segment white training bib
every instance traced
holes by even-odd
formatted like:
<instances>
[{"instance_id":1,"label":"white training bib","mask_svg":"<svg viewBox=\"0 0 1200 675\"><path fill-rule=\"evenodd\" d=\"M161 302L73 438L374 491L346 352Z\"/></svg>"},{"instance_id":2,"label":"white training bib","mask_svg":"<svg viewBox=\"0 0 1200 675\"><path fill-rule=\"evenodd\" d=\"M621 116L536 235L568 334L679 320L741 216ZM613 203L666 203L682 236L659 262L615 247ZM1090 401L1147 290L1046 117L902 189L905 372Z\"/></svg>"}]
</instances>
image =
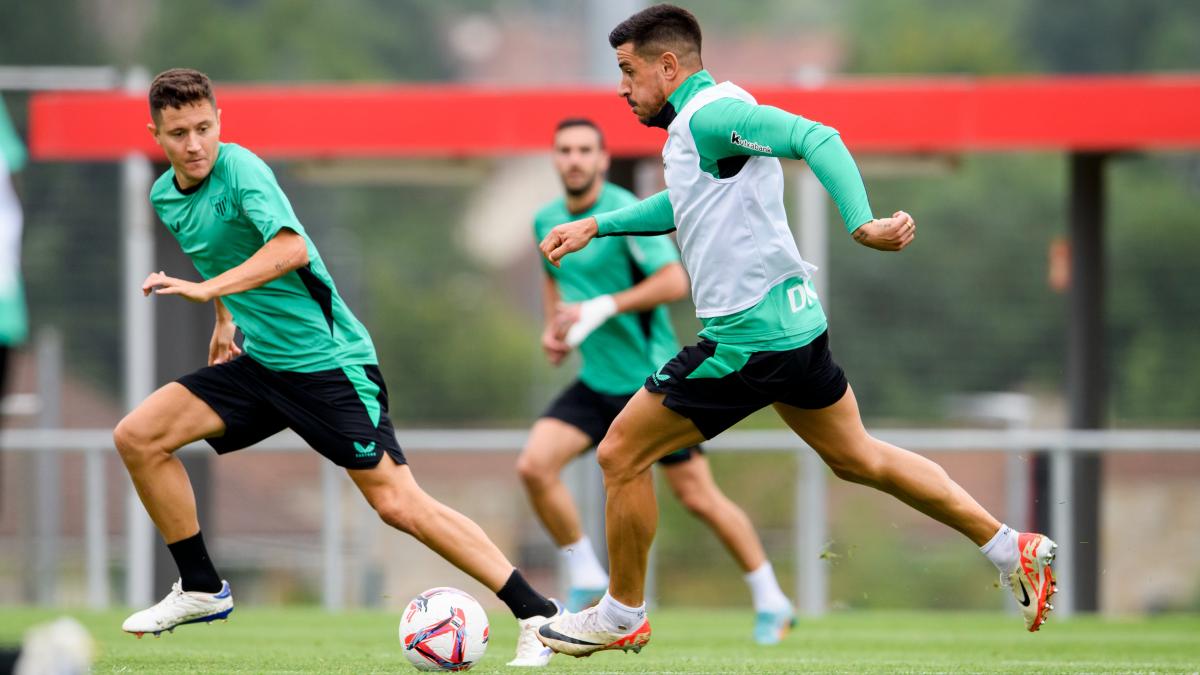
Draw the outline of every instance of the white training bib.
<instances>
[{"instance_id":1,"label":"white training bib","mask_svg":"<svg viewBox=\"0 0 1200 675\"><path fill-rule=\"evenodd\" d=\"M808 279L816 268L801 258L788 223L783 201L784 185L782 166L776 157L751 156L733 178L717 178L701 169L699 153L689 123L696 111L715 100L734 97L755 105L752 95L728 81L699 91L677 114L668 127L668 138L663 150L665 175L683 260L691 279L693 299L698 317L707 318L730 315L756 305L776 284L792 276Z\"/></svg>"}]
</instances>

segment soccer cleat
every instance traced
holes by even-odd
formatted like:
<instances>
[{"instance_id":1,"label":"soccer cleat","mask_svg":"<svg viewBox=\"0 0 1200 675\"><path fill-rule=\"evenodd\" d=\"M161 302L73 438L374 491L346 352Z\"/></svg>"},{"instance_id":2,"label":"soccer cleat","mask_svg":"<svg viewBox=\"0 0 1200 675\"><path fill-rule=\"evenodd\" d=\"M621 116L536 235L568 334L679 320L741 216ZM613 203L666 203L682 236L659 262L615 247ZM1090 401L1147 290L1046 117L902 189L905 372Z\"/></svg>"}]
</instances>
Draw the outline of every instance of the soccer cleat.
<instances>
[{"instance_id":1,"label":"soccer cleat","mask_svg":"<svg viewBox=\"0 0 1200 675\"><path fill-rule=\"evenodd\" d=\"M1051 565L1055 557L1057 545L1046 536L1034 533L1021 533L1018 538L1019 561L1008 575L1007 581L1019 606L1028 632L1036 632L1045 622L1049 611L1054 609L1050 601L1057 589Z\"/></svg>"},{"instance_id":2,"label":"soccer cleat","mask_svg":"<svg viewBox=\"0 0 1200 675\"><path fill-rule=\"evenodd\" d=\"M569 612L576 613L596 604L608 590L607 583L603 586L599 587L573 587L569 589L567 598L566 609Z\"/></svg>"},{"instance_id":3,"label":"soccer cleat","mask_svg":"<svg viewBox=\"0 0 1200 675\"><path fill-rule=\"evenodd\" d=\"M754 629L754 639L757 644L764 645L771 645L779 643L789 630L796 625L796 617L794 609L789 606L786 610L777 612L765 611L756 613Z\"/></svg>"},{"instance_id":4,"label":"soccer cleat","mask_svg":"<svg viewBox=\"0 0 1200 675\"><path fill-rule=\"evenodd\" d=\"M543 644L537 637L538 629L553 619L563 614L563 609L557 600L552 600L558 610L554 617L547 617L537 616L518 621L519 627L516 655L507 665L513 667L542 667L548 665L553 653L551 649Z\"/></svg>"},{"instance_id":5,"label":"soccer cleat","mask_svg":"<svg viewBox=\"0 0 1200 675\"><path fill-rule=\"evenodd\" d=\"M651 629L648 619L643 619L639 626L631 630L610 631L602 625L598 608L592 607L577 613L563 613L542 625L538 630L537 635L540 641L555 652L578 657L590 656L594 652L605 650L617 650L638 652L650 641Z\"/></svg>"},{"instance_id":6,"label":"soccer cleat","mask_svg":"<svg viewBox=\"0 0 1200 675\"><path fill-rule=\"evenodd\" d=\"M140 638L147 632L158 638L163 631L171 632L178 626L193 623L208 623L220 619L225 620L233 610L233 601L230 587L227 581L222 581L222 589L217 593L208 593L182 590L181 581L176 581L172 586L171 592L157 604L149 608L135 613L126 619L121 629Z\"/></svg>"}]
</instances>

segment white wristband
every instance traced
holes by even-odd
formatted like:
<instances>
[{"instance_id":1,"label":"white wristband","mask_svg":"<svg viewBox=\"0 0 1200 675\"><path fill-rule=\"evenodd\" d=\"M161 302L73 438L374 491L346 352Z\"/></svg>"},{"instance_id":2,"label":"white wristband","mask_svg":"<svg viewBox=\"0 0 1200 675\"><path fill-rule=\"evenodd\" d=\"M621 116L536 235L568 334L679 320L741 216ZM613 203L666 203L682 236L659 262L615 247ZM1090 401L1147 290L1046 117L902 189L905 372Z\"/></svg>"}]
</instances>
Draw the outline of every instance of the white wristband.
<instances>
[{"instance_id":1,"label":"white wristband","mask_svg":"<svg viewBox=\"0 0 1200 675\"><path fill-rule=\"evenodd\" d=\"M565 341L570 348L575 348L585 340L587 336L617 312L616 302L612 295L602 295L583 302L579 304L579 318L568 330Z\"/></svg>"}]
</instances>

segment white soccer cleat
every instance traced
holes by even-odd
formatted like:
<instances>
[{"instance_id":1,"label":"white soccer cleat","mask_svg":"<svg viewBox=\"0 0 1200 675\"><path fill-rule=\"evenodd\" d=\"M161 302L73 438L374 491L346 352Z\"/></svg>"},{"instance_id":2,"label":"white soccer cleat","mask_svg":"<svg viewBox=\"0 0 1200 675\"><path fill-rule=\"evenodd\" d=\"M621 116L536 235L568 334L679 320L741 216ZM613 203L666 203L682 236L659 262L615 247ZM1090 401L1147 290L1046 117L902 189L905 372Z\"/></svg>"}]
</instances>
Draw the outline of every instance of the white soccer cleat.
<instances>
[{"instance_id":1,"label":"white soccer cleat","mask_svg":"<svg viewBox=\"0 0 1200 675\"><path fill-rule=\"evenodd\" d=\"M157 637L164 631L171 631L178 626L191 623L207 623L220 619L226 619L233 610L233 601L230 587L227 581L222 581L222 589L217 593L208 593L182 590L181 581L176 581L172 586L171 592L157 604L149 608L135 613L126 619L121 629L140 638L144 633L150 633Z\"/></svg>"},{"instance_id":2,"label":"white soccer cleat","mask_svg":"<svg viewBox=\"0 0 1200 675\"><path fill-rule=\"evenodd\" d=\"M597 651L608 650L617 650L638 652L650 641L651 629L648 618L642 620L639 625L629 630L611 631L602 625L598 608L592 607L577 613L561 613L540 627L537 634L540 641L555 652L578 657L586 657Z\"/></svg>"},{"instance_id":3,"label":"white soccer cleat","mask_svg":"<svg viewBox=\"0 0 1200 675\"><path fill-rule=\"evenodd\" d=\"M1036 632L1046 620L1048 612L1052 610L1053 606L1050 601L1057 588L1051 565L1055 557L1057 545L1046 536L1035 533L1021 533L1018 538L1018 562L1007 578L1007 582L1020 608L1028 632Z\"/></svg>"},{"instance_id":4,"label":"white soccer cleat","mask_svg":"<svg viewBox=\"0 0 1200 675\"><path fill-rule=\"evenodd\" d=\"M547 666L554 652L538 640L537 633L539 628L550 621L552 617L535 616L519 621L519 632L515 658L506 664L512 667L542 667Z\"/></svg>"}]
</instances>

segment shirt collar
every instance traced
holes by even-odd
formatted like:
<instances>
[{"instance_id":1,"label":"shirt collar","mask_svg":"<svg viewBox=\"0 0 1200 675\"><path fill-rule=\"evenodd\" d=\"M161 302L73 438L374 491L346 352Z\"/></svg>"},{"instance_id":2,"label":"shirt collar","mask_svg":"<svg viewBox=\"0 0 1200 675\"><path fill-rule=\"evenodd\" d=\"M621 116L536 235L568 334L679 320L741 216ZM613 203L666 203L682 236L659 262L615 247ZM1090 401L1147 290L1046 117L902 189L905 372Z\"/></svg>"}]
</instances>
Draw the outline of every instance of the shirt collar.
<instances>
[{"instance_id":1,"label":"shirt collar","mask_svg":"<svg viewBox=\"0 0 1200 675\"><path fill-rule=\"evenodd\" d=\"M699 91L715 85L715 81L707 70L701 70L689 76L671 95L661 110L647 122L648 126L667 128L677 115L678 111L682 109Z\"/></svg>"}]
</instances>

